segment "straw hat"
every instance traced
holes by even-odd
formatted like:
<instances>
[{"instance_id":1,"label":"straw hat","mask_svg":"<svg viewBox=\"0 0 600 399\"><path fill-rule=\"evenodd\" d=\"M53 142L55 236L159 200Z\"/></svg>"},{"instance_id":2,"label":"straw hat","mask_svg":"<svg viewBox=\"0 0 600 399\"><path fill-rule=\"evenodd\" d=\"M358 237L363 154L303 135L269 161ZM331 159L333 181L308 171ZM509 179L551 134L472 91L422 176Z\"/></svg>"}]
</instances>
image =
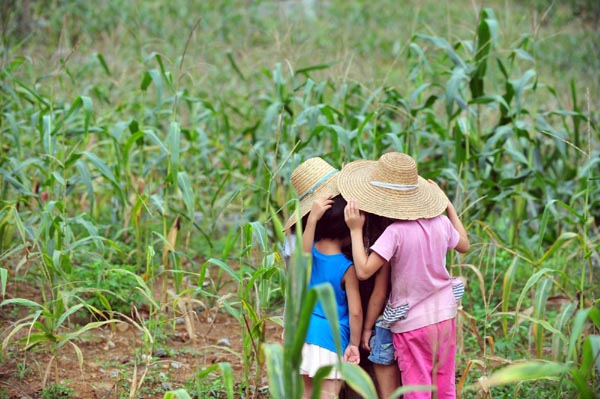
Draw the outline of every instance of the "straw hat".
<instances>
[{"instance_id":1,"label":"straw hat","mask_svg":"<svg viewBox=\"0 0 600 399\"><path fill-rule=\"evenodd\" d=\"M314 157L306 160L294 169L291 176L291 181L300 202L300 218L304 217L310 211L314 199L323 197L340 195L340 192L337 186L339 171L324 160L318 157ZM287 221L284 227L284 231L290 228L297 222L297 217L294 213Z\"/></svg>"},{"instance_id":2,"label":"straw hat","mask_svg":"<svg viewBox=\"0 0 600 399\"><path fill-rule=\"evenodd\" d=\"M419 175L415 160L407 154L395 152L383 154L377 161L355 161L348 164L341 170L338 185L342 195L347 200L356 199L361 210L385 217L402 220L414 220L422 218L431 218L439 215L445 211L449 200L443 191L435 184L430 183Z\"/></svg>"}]
</instances>

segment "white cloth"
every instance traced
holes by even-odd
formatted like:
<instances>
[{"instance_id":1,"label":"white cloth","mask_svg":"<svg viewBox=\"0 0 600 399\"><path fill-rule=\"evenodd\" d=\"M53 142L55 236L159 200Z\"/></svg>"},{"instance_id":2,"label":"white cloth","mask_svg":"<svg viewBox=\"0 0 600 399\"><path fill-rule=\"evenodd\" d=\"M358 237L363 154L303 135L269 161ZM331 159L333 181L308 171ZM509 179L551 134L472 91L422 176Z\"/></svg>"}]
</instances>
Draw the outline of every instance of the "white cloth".
<instances>
[{"instance_id":1,"label":"white cloth","mask_svg":"<svg viewBox=\"0 0 600 399\"><path fill-rule=\"evenodd\" d=\"M312 379L320 367L330 365L336 365L338 362L338 357L336 353L316 345L305 343L302 348L302 362L300 368L300 373L303 375L307 375ZM340 379L342 378L340 373L335 367L325 379Z\"/></svg>"}]
</instances>

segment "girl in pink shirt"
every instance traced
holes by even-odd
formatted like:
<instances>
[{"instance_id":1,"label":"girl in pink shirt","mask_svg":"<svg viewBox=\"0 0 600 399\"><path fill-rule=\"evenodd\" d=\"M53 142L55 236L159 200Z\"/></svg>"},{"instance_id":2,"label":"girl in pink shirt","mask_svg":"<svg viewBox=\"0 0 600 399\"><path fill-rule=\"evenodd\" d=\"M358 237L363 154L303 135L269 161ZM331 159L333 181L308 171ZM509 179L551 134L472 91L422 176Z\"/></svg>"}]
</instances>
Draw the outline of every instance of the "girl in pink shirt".
<instances>
[{"instance_id":1,"label":"girl in pink shirt","mask_svg":"<svg viewBox=\"0 0 600 399\"><path fill-rule=\"evenodd\" d=\"M355 161L345 166L339 176L338 187L348 202L345 212L345 218L351 232L353 260L359 280L368 278L389 261L391 269L391 293L384 312L384 318L390 325L393 336L394 347L403 385L434 385L437 399L455 398L455 356L456 346L455 319L457 308L457 290L460 295L463 286L450 277L445 264L446 254L451 248L463 253L469 249L470 245L466 232L452 204L436 184L419 176L416 163L413 158L405 154L393 152L384 155L377 161ZM368 256L362 243L362 233L365 217L360 210L395 219L374 244ZM405 394L404 399L431 398L433 393L420 391Z\"/></svg>"}]
</instances>

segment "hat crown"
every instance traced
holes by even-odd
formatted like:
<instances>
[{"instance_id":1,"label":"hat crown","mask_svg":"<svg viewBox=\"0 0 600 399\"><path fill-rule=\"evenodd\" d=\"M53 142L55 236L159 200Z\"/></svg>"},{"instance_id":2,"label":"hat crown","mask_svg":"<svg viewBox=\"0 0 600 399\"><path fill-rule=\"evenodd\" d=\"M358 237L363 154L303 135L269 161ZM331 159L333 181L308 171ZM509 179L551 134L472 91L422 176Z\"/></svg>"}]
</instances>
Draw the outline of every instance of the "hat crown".
<instances>
[{"instance_id":1,"label":"hat crown","mask_svg":"<svg viewBox=\"0 0 600 399\"><path fill-rule=\"evenodd\" d=\"M291 178L291 182L297 195L301 196L311 190L315 190L325 176L329 177L337 170L320 157L315 157L306 160L297 167L292 173Z\"/></svg>"},{"instance_id":2,"label":"hat crown","mask_svg":"<svg viewBox=\"0 0 600 399\"><path fill-rule=\"evenodd\" d=\"M402 153L393 152L391 153L386 153L379 158L371 176L373 181L374 181L399 185L414 185L418 184L418 171L416 161L409 155Z\"/></svg>"}]
</instances>

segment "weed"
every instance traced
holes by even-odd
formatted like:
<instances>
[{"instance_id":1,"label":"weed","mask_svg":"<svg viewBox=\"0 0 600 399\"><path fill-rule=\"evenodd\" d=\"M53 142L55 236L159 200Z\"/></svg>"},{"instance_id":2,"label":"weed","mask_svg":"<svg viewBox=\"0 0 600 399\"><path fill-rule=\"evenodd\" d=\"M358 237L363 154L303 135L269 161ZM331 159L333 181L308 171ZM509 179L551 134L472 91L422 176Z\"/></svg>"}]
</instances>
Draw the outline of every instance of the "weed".
<instances>
[{"instance_id":1,"label":"weed","mask_svg":"<svg viewBox=\"0 0 600 399\"><path fill-rule=\"evenodd\" d=\"M135 266L129 265L115 265L107 264L101 261L97 261L90 264L83 265L79 267L74 268L70 278L73 284L81 294L86 304L101 312L107 312L110 316L116 313L132 314L132 306L139 308L148 306L148 302L140 290L136 288L139 285L135 277L137 271Z\"/></svg>"},{"instance_id":2,"label":"weed","mask_svg":"<svg viewBox=\"0 0 600 399\"><path fill-rule=\"evenodd\" d=\"M42 399L68 399L72 397L74 390L62 384L54 383L44 388L40 394Z\"/></svg>"}]
</instances>

